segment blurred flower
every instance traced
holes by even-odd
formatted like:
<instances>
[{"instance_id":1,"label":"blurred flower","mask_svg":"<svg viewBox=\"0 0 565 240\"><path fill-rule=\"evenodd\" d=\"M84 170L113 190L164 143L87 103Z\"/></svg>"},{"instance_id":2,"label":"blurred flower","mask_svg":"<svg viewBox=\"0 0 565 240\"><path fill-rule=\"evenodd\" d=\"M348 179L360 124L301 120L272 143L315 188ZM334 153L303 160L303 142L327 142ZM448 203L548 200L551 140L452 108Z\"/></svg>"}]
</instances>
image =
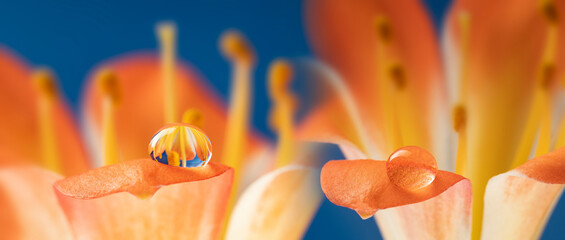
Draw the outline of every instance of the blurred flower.
<instances>
[{"instance_id":1,"label":"blurred flower","mask_svg":"<svg viewBox=\"0 0 565 240\"><path fill-rule=\"evenodd\" d=\"M298 147L293 136L293 98L286 87L292 78L292 68L285 60L278 60L273 63L269 78L274 105L272 121L279 138L277 148L248 128L252 79L256 57L250 44L238 32L228 32L221 37L220 48L233 67L233 84L228 115L219 98L187 64L175 62L175 25L162 24L156 29L162 47L160 58L150 53L136 53L105 62L95 69L88 81L83 100L84 133L91 154L87 154L71 116L58 92L53 74L47 70L30 71L26 65L4 51L0 52L0 82L3 100L0 109L9 115L0 120L0 146L3 154L0 172L0 202L2 208L0 232L8 239L113 239L170 238L213 239L223 235L227 239L278 239L301 238L321 202L317 172L310 147ZM212 162L202 167L184 168L164 164L148 159L147 145L155 132L165 124L180 122L179 111L184 111L182 122L196 126L204 131L214 145ZM90 162L95 166L107 165L87 171ZM36 163L44 168L30 167L28 163ZM170 157L167 164L175 165Z\"/></svg>"},{"instance_id":2,"label":"blurred flower","mask_svg":"<svg viewBox=\"0 0 565 240\"><path fill-rule=\"evenodd\" d=\"M444 25L445 74L449 81L443 82L443 72L435 33L422 4L416 1L325 1L311 0L306 3L306 23L311 43L317 55L336 72L318 62L307 62L329 86L324 86L326 99L311 112L300 133L300 137L338 143L348 159L384 159L395 150L405 146L419 146L433 153L441 170L429 186L420 190L401 190L387 176L386 162L359 160L327 163L322 172L322 186L327 197L335 203L357 210L362 216L375 215L383 236L392 239L453 239L462 238L507 239L538 238L565 183L563 149L565 136L562 107L559 102L563 89L557 80L562 78L561 29L560 17L565 6L560 2L541 0L512 3L461 0L455 2ZM468 179L446 171L453 171L471 180L473 195ZM449 115L452 119L453 133L449 127ZM531 155L537 157L527 162ZM459 141L450 141L455 136Z\"/></svg>"}]
</instances>

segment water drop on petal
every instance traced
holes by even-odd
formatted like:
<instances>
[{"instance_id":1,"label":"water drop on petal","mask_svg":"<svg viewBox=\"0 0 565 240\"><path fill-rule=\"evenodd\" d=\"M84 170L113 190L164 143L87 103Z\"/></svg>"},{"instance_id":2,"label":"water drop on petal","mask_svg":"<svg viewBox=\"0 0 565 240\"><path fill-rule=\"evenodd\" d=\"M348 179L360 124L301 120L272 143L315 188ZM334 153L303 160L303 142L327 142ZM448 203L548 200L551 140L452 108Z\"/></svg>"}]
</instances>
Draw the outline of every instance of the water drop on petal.
<instances>
[{"instance_id":1,"label":"water drop on petal","mask_svg":"<svg viewBox=\"0 0 565 240\"><path fill-rule=\"evenodd\" d=\"M426 187L434 181L438 170L437 167L437 163L433 155L424 149L416 146L406 146L408 147L403 147L397 150L390 155L386 163L387 174L391 182L402 189L413 191Z\"/></svg>"},{"instance_id":2,"label":"water drop on petal","mask_svg":"<svg viewBox=\"0 0 565 240\"><path fill-rule=\"evenodd\" d=\"M212 147L209 138L199 129L189 124L181 123L174 123L161 128L152 138L149 144L148 150L151 158L154 160L164 164L183 167L198 167L205 166L209 161L212 155Z\"/></svg>"}]
</instances>

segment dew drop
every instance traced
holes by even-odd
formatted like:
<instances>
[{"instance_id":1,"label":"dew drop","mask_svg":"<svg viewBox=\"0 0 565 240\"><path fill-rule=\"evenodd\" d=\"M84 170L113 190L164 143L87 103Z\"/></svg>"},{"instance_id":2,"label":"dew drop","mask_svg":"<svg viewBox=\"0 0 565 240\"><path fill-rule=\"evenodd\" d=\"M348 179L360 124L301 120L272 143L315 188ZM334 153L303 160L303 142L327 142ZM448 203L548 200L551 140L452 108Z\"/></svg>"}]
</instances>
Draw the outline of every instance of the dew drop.
<instances>
[{"instance_id":1,"label":"dew drop","mask_svg":"<svg viewBox=\"0 0 565 240\"><path fill-rule=\"evenodd\" d=\"M420 147L414 146L406 146L408 147L403 147L397 150L390 155L386 163L387 174L391 182L402 189L413 191L426 187L434 181L438 170L436 161L432 154Z\"/></svg>"},{"instance_id":2,"label":"dew drop","mask_svg":"<svg viewBox=\"0 0 565 240\"><path fill-rule=\"evenodd\" d=\"M198 167L205 166L209 161L212 155L212 147L209 138L198 128L186 123L174 123L161 128L152 138L149 144L148 149L151 158L154 160L164 164L183 167Z\"/></svg>"}]
</instances>

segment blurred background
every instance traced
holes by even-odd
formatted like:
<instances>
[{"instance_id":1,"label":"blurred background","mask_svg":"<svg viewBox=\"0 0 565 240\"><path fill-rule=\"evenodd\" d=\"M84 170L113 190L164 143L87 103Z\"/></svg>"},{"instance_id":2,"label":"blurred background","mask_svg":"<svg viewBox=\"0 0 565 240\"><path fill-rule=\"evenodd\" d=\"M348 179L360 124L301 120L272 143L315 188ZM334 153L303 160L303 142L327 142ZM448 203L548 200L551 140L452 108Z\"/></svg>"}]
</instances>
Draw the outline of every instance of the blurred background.
<instances>
[{"instance_id":1,"label":"blurred background","mask_svg":"<svg viewBox=\"0 0 565 240\"><path fill-rule=\"evenodd\" d=\"M158 46L154 33L155 22L166 20L176 22L178 29L178 57L190 62L224 98L228 98L230 73L228 63L220 56L217 45L218 38L225 29L235 28L243 32L254 45L258 56L258 62L254 85L253 126L267 136L274 137L267 125L266 117L270 104L266 94L265 77L268 64L277 57L286 57L290 58L311 56L304 33L301 0L272 1L249 0L231 1L206 0L184 1L94 1L58 0L54 1L7 1L0 4L0 44L12 49L34 66L46 65L52 68L57 74L64 93L74 109L78 110L84 80L92 69L106 60L125 53L141 50L154 50ZM336 206L325 200L304 239L380 239L377 226L372 218L364 221L352 210ZM563 198L558 204L543 235L542 239L562 239L562 226L565 222L565 202ZM445 0L425 0L438 32L441 27L441 21L451 2ZM341 158L337 154L334 159Z\"/></svg>"}]
</instances>

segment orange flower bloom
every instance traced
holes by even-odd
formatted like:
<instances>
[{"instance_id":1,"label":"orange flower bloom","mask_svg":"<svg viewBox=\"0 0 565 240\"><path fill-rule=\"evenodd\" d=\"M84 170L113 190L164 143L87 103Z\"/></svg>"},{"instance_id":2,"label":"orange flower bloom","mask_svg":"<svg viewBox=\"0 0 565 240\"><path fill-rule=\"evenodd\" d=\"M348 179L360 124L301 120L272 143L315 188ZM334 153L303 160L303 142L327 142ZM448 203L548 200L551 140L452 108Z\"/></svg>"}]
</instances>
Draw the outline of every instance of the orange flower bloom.
<instances>
[{"instance_id":1,"label":"orange flower bloom","mask_svg":"<svg viewBox=\"0 0 565 240\"><path fill-rule=\"evenodd\" d=\"M301 132L301 137L338 143L348 159L384 159L395 150L404 146L419 146L433 153L440 169L454 172L469 179L472 185L472 209L470 186L462 177L440 171L433 183L419 192L392 190L384 162L360 160L327 163L322 172L322 186L329 199L340 205L355 209L363 216L375 212L378 224L385 238L398 239L428 238L433 239L479 238L490 239L537 238L562 190L564 161L558 149L564 146L564 124L551 119L563 119L556 103L561 87L556 79L561 78L562 57L558 53L563 44L559 35L562 25L559 20L565 6L557 1L525 1L511 4L461 0L455 2L445 23L444 42L445 59L443 66L435 33L422 4L416 1L325 1L311 0L306 3L307 28L314 50L335 72L319 63L309 63L330 86L329 99L311 113ZM536 189L526 193L519 189ZM450 116L454 132L449 128ZM532 204L533 199L544 199Z\"/></svg>"},{"instance_id":2,"label":"orange flower bloom","mask_svg":"<svg viewBox=\"0 0 565 240\"><path fill-rule=\"evenodd\" d=\"M0 110L9 114L1 120L0 148L3 154L0 176L0 202L3 207L0 229L4 237L12 239L82 239L167 238L215 239L224 236L228 239L274 239L301 238L320 203L318 172L311 162L300 160L310 150L297 147L293 134L291 95L285 87L292 77L290 65L282 60L274 61L269 79L273 86L275 132L279 132L279 142L276 148L248 127L250 96L255 57L252 47L238 32L228 32L221 37L221 50L233 67L233 91L228 114L217 96L187 63L177 63L175 55L175 27L170 24L161 24L157 30L161 46L161 57L148 53L136 53L105 62L95 69L86 86L83 102L84 132L90 155L85 149L71 115L58 93L53 74L44 70L31 72L25 65L4 51L0 52L0 95L3 99ZM177 167L172 157L164 164L148 159L147 145L155 132L164 125L181 121L196 126L204 131L214 145L212 161L205 166L190 168ZM35 163L49 170L28 166L22 162ZM89 165L105 166L87 170ZM34 90L30 77L37 86Z\"/></svg>"}]
</instances>

